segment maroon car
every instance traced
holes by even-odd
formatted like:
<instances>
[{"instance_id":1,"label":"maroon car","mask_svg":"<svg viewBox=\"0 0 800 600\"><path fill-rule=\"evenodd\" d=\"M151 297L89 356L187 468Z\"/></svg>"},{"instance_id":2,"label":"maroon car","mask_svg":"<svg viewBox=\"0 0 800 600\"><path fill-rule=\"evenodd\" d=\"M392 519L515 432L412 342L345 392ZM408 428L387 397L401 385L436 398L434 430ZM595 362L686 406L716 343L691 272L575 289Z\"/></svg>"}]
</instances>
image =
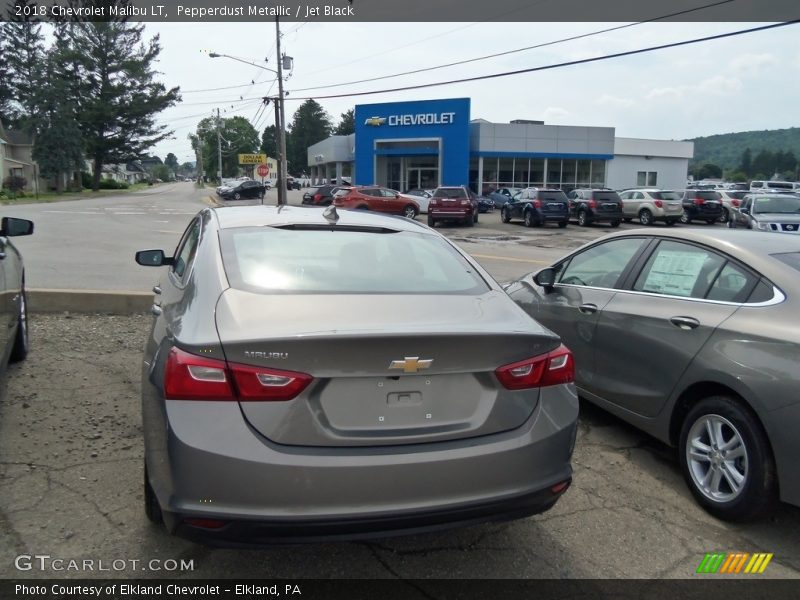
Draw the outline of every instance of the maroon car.
<instances>
[{"instance_id":1,"label":"maroon car","mask_svg":"<svg viewBox=\"0 0 800 600\"><path fill-rule=\"evenodd\" d=\"M400 215L414 219L420 210L419 204L410 198L401 196L398 192L382 187L373 186L367 187L343 188L334 194L333 205L339 208L371 210L377 212Z\"/></svg>"},{"instance_id":2,"label":"maroon car","mask_svg":"<svg viewBox=\"0 0 800 600\"><path fill-rule=\"evenodd\" d=\"M436 221L455 220L460 221L469 227L478 222L479 208L478 198L474 192L465 186L443 186L436 189L430 200L428 208L428 225L434 228Z\"/></svg>"}]
</instances>

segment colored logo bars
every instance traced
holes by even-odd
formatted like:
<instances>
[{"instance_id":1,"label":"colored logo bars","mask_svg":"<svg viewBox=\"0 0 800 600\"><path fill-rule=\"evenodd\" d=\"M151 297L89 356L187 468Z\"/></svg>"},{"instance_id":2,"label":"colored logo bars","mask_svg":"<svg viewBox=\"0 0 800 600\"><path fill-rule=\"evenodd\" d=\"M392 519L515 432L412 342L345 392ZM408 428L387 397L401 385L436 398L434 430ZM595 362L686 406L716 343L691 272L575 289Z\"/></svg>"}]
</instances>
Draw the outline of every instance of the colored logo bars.
<instances>
[{"instance_id":1,"label":"colored logo bars","mask_svg":"<svg viewBox=\"0 0 800 600\"><path fill-rule=\"evenodd\" d=\"M755 553L753 554L741 552L737 553L707 553L697 569L696 573L711 574L760 574L764 572L767 566L773 557L773 553Z\"/></svg>"}]
</instances>

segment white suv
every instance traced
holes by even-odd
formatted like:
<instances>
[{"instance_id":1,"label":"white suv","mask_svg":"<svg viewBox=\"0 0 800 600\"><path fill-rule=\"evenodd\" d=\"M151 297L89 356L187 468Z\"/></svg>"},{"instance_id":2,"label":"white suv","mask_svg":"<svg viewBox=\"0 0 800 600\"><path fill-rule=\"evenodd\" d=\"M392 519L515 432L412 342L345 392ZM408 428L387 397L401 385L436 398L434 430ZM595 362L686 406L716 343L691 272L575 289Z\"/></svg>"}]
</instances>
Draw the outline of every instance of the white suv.
<instances>
[{"instance_id":1,"label":"white suv","mask_svg":"<svg viewBox=\"0 0 800 600\"><path fill-rule=\"evenodd\" d=\"M681 193L669 190L662 190L655 188L643 188L627 190L619 193L623 203L623 213L625 222L629 222L634 218L639 219L640 223L645 226L652 225L655 221L660 220L671 226L679 221L683 211L681 199Z\"/></svg>"}]
</instances>

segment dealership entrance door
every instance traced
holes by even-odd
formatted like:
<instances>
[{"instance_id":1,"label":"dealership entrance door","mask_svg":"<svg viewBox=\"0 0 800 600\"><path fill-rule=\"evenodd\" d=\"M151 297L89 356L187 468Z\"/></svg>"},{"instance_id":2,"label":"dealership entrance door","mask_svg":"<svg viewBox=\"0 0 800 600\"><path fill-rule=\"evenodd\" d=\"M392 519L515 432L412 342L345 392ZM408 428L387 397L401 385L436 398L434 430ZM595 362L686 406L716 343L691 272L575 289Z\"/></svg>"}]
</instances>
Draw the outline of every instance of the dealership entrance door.
<instances>
[{"instance_id":1,"label":"dealership entrance door","mask_svg":"<svg viewBox=\"0 0 800 600\"><path fill-rule=\"evenodd\" d=\"M402 192L413 188L432 189L440 186L440 140L415 140L413 141L379 141L376 145L376 183Z\"/></svg>"}]
</instances>

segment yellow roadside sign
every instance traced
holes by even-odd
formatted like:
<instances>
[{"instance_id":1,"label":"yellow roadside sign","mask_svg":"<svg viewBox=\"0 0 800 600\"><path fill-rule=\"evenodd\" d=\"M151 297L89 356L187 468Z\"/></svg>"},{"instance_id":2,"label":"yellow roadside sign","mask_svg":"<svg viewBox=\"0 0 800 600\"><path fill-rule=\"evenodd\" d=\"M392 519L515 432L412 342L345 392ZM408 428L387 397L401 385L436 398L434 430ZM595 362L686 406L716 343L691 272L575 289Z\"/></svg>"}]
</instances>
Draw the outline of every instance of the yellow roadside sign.
<instances>
[{"instance_id":1,"label":"yellow roadside sign","mask_svg":"<svg viewBox=\"0 0 800 600\"><path fill-rule=\"evenodd\" d=\"M240 165L256 165L266 163L267 159L267 155L262 153L258 154L239 154L238 157Z\"/></svg>"}]
</instances>

